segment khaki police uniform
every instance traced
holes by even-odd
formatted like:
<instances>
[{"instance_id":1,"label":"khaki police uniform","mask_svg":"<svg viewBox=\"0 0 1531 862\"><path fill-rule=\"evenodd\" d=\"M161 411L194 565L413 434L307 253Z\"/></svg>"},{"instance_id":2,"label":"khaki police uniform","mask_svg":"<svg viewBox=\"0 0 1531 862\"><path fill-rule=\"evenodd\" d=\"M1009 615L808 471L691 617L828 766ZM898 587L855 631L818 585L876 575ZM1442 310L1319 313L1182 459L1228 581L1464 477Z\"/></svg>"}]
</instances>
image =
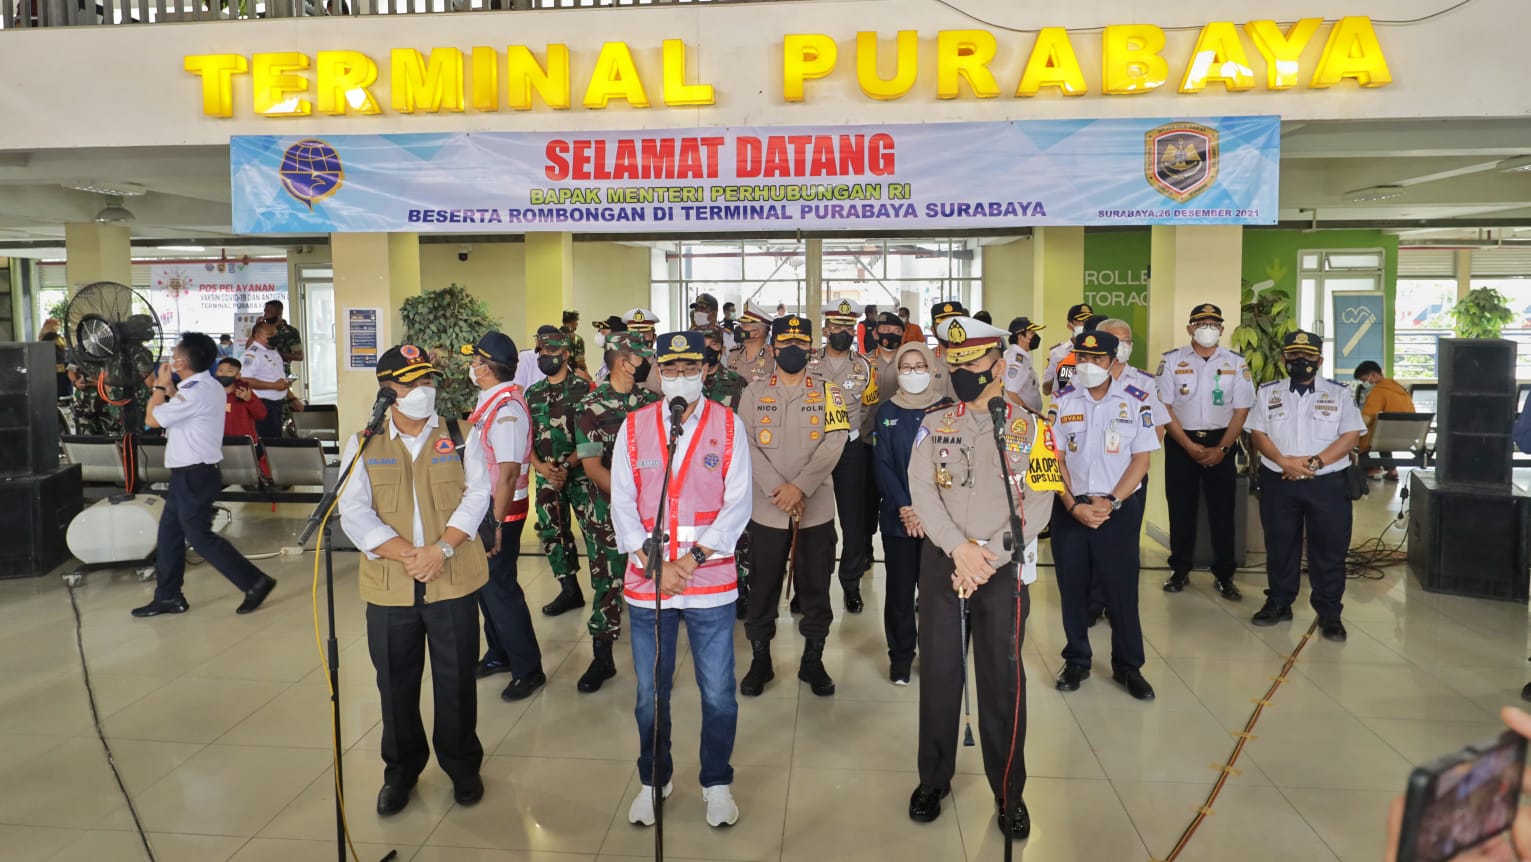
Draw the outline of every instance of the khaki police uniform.
<instances>
[{"instance_id":1,"label":"khaki police uniform","mask_svg":"<svg viewBox=\"0 0 1531 862\"><path fill-rule=\"evenodd\" d=\"M870 474L870 438L862 435L868 398L877 399L871 383L872 369L866 357L852 350L840 356L832 356L826 347L815 354L808 366L809 375L832 382L841 390L849 429L847 442L832 474L840 527L840 544L839 580L846 591L847 611L860 612L859 580L871 567L872 559L869 553L875 522L868 520L866 485ZM828 307L824 311L826 321L854 325L857 317L847 301Z\"/></svg>"}]
</instances>

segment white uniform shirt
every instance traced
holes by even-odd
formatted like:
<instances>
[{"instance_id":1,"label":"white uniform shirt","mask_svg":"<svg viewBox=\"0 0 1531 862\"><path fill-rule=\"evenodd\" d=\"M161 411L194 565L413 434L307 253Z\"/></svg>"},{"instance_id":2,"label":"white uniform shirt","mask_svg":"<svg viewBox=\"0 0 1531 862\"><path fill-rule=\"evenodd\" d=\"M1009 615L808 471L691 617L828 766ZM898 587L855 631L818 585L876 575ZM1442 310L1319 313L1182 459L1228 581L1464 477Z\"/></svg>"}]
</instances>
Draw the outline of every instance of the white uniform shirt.
<instances>
[{"instance_id":1,"label":"white uniform shirt","mask_svg":"<svg viewBox=\"0 0 1531 862\"><path fill-rule=\"evenodd\" d=\"M1071 340L1054 345L1049 351L1047 363L1041 380L1041 384L1050 384L1056 386L1057 376L1059 365L1073 349Z\"/></svg>"},{"instance_id":2,"label":"white uniform shirt","mask_svg":"<svg viewBox=\"0 0 1531 862\"><path fill-rule=\"evenodd\" d=\"M528 430L530 426L529 414L521 402L511 401L498 410L494 424L487 429L488 442L494 451L496 462L500 464L519 463L525 467L529 462ZM505 383L488 390L482 390L479 395L477 405L481 406L506 391L514 383ZM470 447L476 444L480 430L476 425L469 434L467 442Z\"/></svg>"},{"instance_id":3,"label":"white uniform shirt","mask_svg":"<svg viewBox=\"0 0 1531 862\"><path fill-rule=\"evenodd\" d=\"M1226 429L1232 421L1234 410L1250 408L1254 405L1254 388L1247 364L1241 354L1220 346L1205 360L1195 352L1194 346L1189 344L1164 353L1157 374L1159 398L1168 405L1183 429L1191 432Z\"/></svg>"},{"instance_id":4,"label":"white uniform shirt","mask_svg":"<svg viewBox=\"0 0 1531 862\"><path fill-rule=\"evenodd\" d=\"M1020 403L1034 411L1041 412L1042 400L1039 383L1028 351L1018 345L1010 345L1004 352L1003 357L1006 365L1003 385L1006 391L1020 399Z\"/></svg>"},{"instance_id":5,"label":"white uniform shirt","mask_svg":"<svg viewBox=\"0 0 1531 862\"><path fill-rule=\"evenodd\" d=\"M252 342L243 354L241 372L244 378L265 382L277 382L283 380L286 376L281 355L274 349ZM279 402L287 398L286 390L260 389L252 389L254 393L263 400Z\"/></svg>"},{"instance_id":6,"label":"white uniform shirt","mask_svg":"<svg viewBox=\"0 0 1531 862\"><path fill-rule=\"evenodd\" d=\"M371 559L378 559L374 550L399 534L381 520L372 503L372 492L364 457L356 465L338 500L342 529L355 545ZM455 527L468 535L471 541L477 541L478 530L491 504L491 489L482 445L470 445L465 441L462 454L466 483L462 499L447 521L447 526ZM431 416L418 436L401 435L390 414L388 425L389 439L402 439L412 459L418 458L439 422L439 417ZM439 536L425 536L419 505L419 490L414 487L415 502L411 536L405 538L418 548L439 541ZM358 450L358 437L354 434L348 441L340 463L347 464Z\"/></svg>"},{"instance_id":7,"label":"white uniform shirt","mask_svg":"<svg viewBox=\"0 0 1531 862\"><path fill-rule=\"evenodd\" d=\"M1167 425L1171 420L1169 410L1159 396L1156 377L1132 366L1126 366L1117 380L1125 387L1131 386L1135 390L1128 393L1136 396L1139 391L1148 394L1146 402L1151 408L1152 421L1155 428Z\"/></svg>"},{"instance_id":8,"label":"white uniform shirt","mask_svg":"<svg viewBox=\"0 0 1531 862\"><path fill-rule=\"evenodd\" d=\"M734 426L733 448L725 483L723 504L713 523L702 530L695 543L715 551L714 558L732 553L751 516L753 471L748 442L748 432L740 418L730 412L729 417ZM628 566L642 566L635 553L651 535L644 527L638 508L635 474L628 453L628 423L624 421L615 440L611 470L611 514L618 550L629 555ZM671 609L697 609L721 606L736 600L737 592L690 596L680 595L663 597L663 607ZM679 470L700 420L700 405L685 421L671 466L672 478ZM630 604L652 608L654 603L626 598ZM727 409L715 404L712 409Z\"/></svg>"},{"instance_id":9,"label":"white uniform shirt","mask_svg":"<svg viewBox=\"0 0 1531 862\"><path fill-rule=\"evenodd\" d=\"M1313 390L1298 394L1288 378L1265 384L1260 388L1246 425L1249 430L1264 432L1283 455L1307 458L1320 453L1345 433L1356 431L1366 435L1366 427L1348 387L1328 379L1315 378ZM1348 465L1348 459L1341 459L1318 470L1318 476L1343 471ZM1281 473L1282 467L1262 455L1261 462L1268 469Z\"/></svg>"},{"instance_id":10,"label":"white uniform shirt","mask_svg":"<svg viewBox=\"0 0 1531 862\"><path fill-rule=\"evenodd\" d=\"M1112 494L1134 455L1160 449L1153 423L1152 396L1145 391L1141 397L1128 391L1130 384L1116 379L1098 402L1083 388L1067 387L1058 396L1049 414L1058 454L1069 470L1071 493L1094 496Z\"/></svg>"},{"instance_id":11,"label":"white uniform shirt","mask_svg":"<svg viewBox=\"0 0 1531 862\"><path fill-rule=\"evenodd\" d=\"M524 349L519 352L518 357L517 372L512 382L522 387L523 394L529 390L530 386L546 377L538 367L536 350L531 349Z\"/></svg>"},{"instance_id":12,"label":"white uniform shirt","mask_svg":"<svg viewBox=\"0 0 1531 862\"><path fill-rule=\"evenodd\" d=\"M155 421L166 430L165 464L169 469L205 464L220 464L223 457L222 445L227 399L223 389L209 372L204 371L182 381L173 397L152 410Z\"/></svg>"}]
</instances>

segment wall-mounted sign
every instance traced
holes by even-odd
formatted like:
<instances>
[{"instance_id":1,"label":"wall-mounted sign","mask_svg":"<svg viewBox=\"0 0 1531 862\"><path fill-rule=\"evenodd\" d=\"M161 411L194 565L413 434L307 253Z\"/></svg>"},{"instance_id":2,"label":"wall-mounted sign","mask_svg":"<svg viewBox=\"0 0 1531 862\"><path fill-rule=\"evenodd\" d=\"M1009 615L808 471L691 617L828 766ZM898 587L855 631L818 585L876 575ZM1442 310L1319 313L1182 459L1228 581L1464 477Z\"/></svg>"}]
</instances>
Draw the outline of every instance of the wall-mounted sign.
<instances>
[{"instance_id":1,"label":"wall-mounted sign","mask_svg":"<svg viewBox=\"0 0 1531 862\"><path fill-rule=\"evenodd\" d=\"M589 133L463 133L328 137L236 136L231 141L234 227L241 234L340 232L524 232L641 233L728 231L975 229L1044 225L1271 224L1277 217L1280 123L1276 116L1183 119L1129 119L866 126L741 128Z\"/></svg>"}]
</instances>

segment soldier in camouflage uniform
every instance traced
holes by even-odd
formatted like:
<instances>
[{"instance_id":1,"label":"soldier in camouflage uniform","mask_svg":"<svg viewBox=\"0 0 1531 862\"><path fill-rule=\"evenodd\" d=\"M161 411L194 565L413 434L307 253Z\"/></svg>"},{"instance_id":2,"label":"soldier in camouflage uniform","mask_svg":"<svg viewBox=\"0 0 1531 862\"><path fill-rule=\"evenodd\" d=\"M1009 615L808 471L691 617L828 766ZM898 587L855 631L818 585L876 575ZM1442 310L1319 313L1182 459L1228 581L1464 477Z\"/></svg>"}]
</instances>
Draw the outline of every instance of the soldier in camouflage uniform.
<instances>
[{"instance_id":1,"label":"soldier in camouflage uniform","mask_svg":"<svg viewBox=\"0 0 1531 862\"><path fill-rule=\"evenodd\" d=\"M571 507L577 510L583 505L585 488L583 470L575 453L573 421L578 401L590 392L589 383L572 373L569 361L569 345L564 333L552 326L542 326L535 337L538 368L547 376L526 389L526 399L533 429L532 464L538 475L535 502L537 514L537 532L550 566L561 587L560 594L541 609L546 616L554 616L584 606L584 598L578 582L578 556L572 530Z\"/></svg>"},{"instance_id":2,"label":"soldier in camouflage uniform","mask_svg":"<svg viewBox=\"0 0 1531 862\"><path fill-rule=\"evenodd\" d=\"M570 362L575 373L589 380L590 376L586 360L586 348L584 339L576 331L580 322L580 314L579 310L565 309L562 314L562 325L560 329L569 343L570 353Z\"/></svg>"},{"instance_id":3,"label":"soldier in camouflage uniform","mask_svg":"<svg viewBox=\"0 0 1531 862\"><path fill-rule=\"evenodd\" d=\"M72 385L70 409L71 418L75 434L102 436L117 433L121 428L115 428L108 405L100 397L95 380L87 379L78 369L71 365L67 372Z\"/></svg>"},{"instance_id":4,"label":"soldier in camouflage uniform","mask_svg":"<svg viewBox=\"0 0 1531 862\"><path fill-rule=\"evenodd\" d=\"M705 334L707 347L705 369L704 397L736 411L743 393L749 382L744 376L723 364L725 345L722 328L717 324L704 324L693 328ZM735 559L738 576L739 599L736 604L737 619L743 620L747 612L751 553L750 535L747 530L740 534L735 550Z\"/></svg>"},{"instance_id":5,"label":"soldier in camouflage uniform","mask_svg":"<svg viewBox=\"0 0 1531 862\"><path fill-rule=\"evenodd\" d=\"M584 504L576 510L586 542L591 571L592 611L588 626L593 645L594 659L576 685L581 693L595 692L616 673L612 655L613 643L619 637L626 555L618 552L610 514L610 470L616 437L628 414L660 398L641 384L651 371L653 352L636 333L616 332L607 336L605 358L609 376L579 402L574 423L576 451L583 465Z\"/></svg>"},{"instance_id":6,"label":"soldier in camouflage uniform","mask_svg":"<svg viewBox=\"0 0 1531 862\"><path fill-rule=\"evenodd\" d=\"M283 319L284 303L279 300L271 300L264 305L263 318L275 327L275 332L269 341L269 347L280 355L283 361L284 374L291 375L293 362L304 361L304 355L301 337L297 329ZM291 422L292 412L303 410L303 404L290 389L281 401L282 419L279 425L284 435ZM268 408L276 405L268 404Z\"/></svg>"}]
</instances>

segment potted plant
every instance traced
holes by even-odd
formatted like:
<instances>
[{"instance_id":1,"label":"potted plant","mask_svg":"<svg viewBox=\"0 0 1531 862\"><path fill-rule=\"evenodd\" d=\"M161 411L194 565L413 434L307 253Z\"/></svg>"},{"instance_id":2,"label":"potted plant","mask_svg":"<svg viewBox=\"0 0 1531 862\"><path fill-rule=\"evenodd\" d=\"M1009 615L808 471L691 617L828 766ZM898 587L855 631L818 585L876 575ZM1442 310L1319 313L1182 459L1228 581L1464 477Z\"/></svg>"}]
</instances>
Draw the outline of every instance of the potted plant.
<instances>
[{"instance_id":1,"label":"potted plant","mask_svg":"<svg viewBox=\"0 0 1531 862\"><path fill-rule=\"evenodd\" d=\"M489 316L486 304L454 283L445 288L405 299L401 307L401 316L405 331L405 340L431 351L432 361L443 371L443 378L438 385L437 410L443 416L466 416L476 403L478 391L468 376L468 359L460 351L462 345L475 343L484 333L499 328L499 323Z\"/></svg>"},{"instance_id":2,"label":"potted plant","mask_svg":"<svg viewBox=\"0 0 1531 862\"><path fill-rule=\"evenodd\" d=\"M1243 284L1240 324L1236 327L1230 339L1232 346L1244 356L1254 385L1257 389L1263 384L1287 377L1282 354L1283 338L1299 328L1291 309L1292 300L1285 292L1274 289L1274 280L1253 284L1245 280ZM1259 496L1258 472L1259 457L1254 448L1250 432L1246 430L1241 436L1242 447L1248 458L1243 467L1251 496ZM1264 553L1264 538L1257 505L1250 505L1246 525L1246 547L1251 551Z\"/></svg>"},{"instance_id":3,"label":"potted plant","mask_svg":"<svg viewBox=\"0 0 1531 862\"><path fill-rule=\"evenodd\" d=\"M1454 320L1456 337L1466 339L1498 339L1503 328L1515 320L1515 313L1506 303L1506 298L1496 290L1486 287L1480 287L1470 291L1458 301L1450 313Z\"/></svg>"}]
</instances>

